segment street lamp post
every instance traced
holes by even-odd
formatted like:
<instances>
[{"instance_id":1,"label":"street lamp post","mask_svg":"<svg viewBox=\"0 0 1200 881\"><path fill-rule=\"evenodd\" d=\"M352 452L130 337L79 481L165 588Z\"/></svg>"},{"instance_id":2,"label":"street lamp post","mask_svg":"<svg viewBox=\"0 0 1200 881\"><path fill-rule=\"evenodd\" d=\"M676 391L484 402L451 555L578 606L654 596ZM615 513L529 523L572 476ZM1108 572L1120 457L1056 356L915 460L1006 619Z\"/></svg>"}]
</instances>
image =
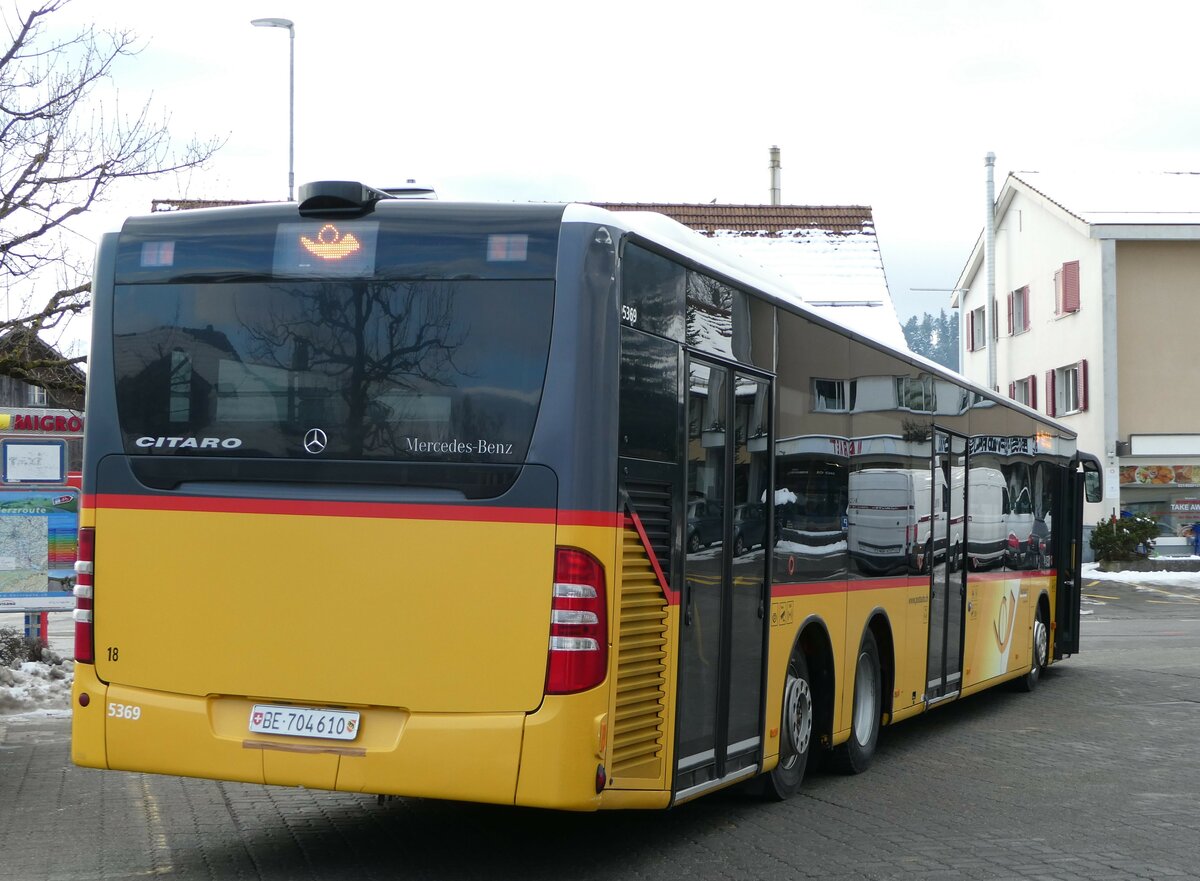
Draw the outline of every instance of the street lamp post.
<instances>
[{"instance_id":1,"label":"street lamp post","mask_svg":"<svg viewBox=\"0 0 1200 881\"><path fill-rule=\"evenodd\" d=\"M251 21L252 25L259 27L286 28L289 33L289 149L288 172L288 198L291 202L294 197L294 58L295 32L294 23L290 20L282 18L259 18Z\"/></svg>"}]
</instances>

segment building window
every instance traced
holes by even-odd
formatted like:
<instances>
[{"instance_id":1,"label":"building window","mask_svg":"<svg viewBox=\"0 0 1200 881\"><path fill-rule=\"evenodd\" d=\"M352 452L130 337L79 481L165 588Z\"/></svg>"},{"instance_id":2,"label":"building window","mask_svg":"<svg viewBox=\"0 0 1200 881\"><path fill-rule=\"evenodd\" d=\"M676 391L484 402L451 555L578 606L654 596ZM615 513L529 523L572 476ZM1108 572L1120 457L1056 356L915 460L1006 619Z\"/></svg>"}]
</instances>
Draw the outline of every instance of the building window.
<instances>
[{"instance_id":1,"label":"building window","mask_svg":"<svg viewBox=\"0 0 1200 881\"><path fill-rule=\"evenodd\" d=\"M896 377L897 403L899 408L917 412L936 412L936 401L934 385L932 377L924 375L919 377Z\"/></svg>"},{"instance_id":2,"label":"building window","mask_svg":"<svg viewBox=\"0 0 1200 881\"><path fill-rule=\"evenodd\" d=\"M29 405L43 407L47 406L47 393L45 388L38 386L29 386Z\"/></svg>"},{"instance_id":3,"label":"building window","mask_svg":"<svg viewBox=\"0 0 1200 881\"><path fill-rule=\"evenodd\" d=\"M855 407L856 389L856 380L838 380L813 378L813 411L818 412L849 412Z\"/></svg>"},{"instance_id":4,"label":"building window","mask_svg":"<svg viewBox=\"0 0 1200 881\"><path fill-rule=\"evenodd\" d=\"M1029 330L1029 287L1025 286L1008 294L1007 312L1008 332L1011 335L1021 334Z\"/></svg>"},{"instance_id":5,"label":"building window","mask_svg":"<svg viewBox=\"0 0 1200 881\"><path fill-rule=\"evenodd\" d=\"M985 307L982 306L968 313L967 320L967 350L972 352L986 348L985 325Z\"/></svg>"},{"instance_id":6,"label":"building window","mask_svg":"<svg viewBox=\"0 0 1200 881\"><path fill-rule=\"evenodd\" d=\"M1037 408L1037 384L1035 376L1031 375L1010 383L1009 394L1010 399L1035 409Z\"/></svg>"},{"instance_id":7,"label":"building window","mask_svg":"<svg viewBox=\"0 0 1200 881\"><path fill-rule=\"evenodd\" d=\"M1047 371L1046 378L1047 413L1052 416L1063 416L1088 410L1088 362L1084 360L1073 364Z\"/></svg>"},{"instance_id":8,"label":"building window","mask_svg":"<svg viewBox=\"0 0 1200 881\"><path fill-rule=\"evenodd\" d=\"M1079 261L1072 261L1063 264L1061 269L1054 274L1056 302L1055 309L1057 315L1070 314L1079 311L1080 305L1080 294Z\"/></svg>"}]
</instances>

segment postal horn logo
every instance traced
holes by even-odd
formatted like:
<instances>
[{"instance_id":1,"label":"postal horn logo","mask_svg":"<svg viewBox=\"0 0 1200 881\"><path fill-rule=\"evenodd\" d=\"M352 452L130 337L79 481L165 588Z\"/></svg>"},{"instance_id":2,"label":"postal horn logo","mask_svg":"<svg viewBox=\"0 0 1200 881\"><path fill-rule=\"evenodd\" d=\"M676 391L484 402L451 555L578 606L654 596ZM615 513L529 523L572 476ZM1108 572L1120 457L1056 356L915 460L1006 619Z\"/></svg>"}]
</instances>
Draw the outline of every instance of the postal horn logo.
<instances>
[{"instance_id":1,"label":"postal horn logo","mask_svg":"<svg viewBox=\"0 0 1200 881\"><path fill-rule=\"evenodd\" d=\"M326 433L322 430L318 428L312 428L306 434L304 440L304 449L311 454L318 454L322 452L326 449L328 441Z\"/></svg>"},{"instance_id":2,"label":"postal horn logo","mask_svg":"<svg viewBox=\"0 0 1200 881\"><path fill-rule=\"evenodd\" d=\"M993 622L997 647L1001 652L1005 651L1012 636L1015 628L1017 608L1017 595L1011 591L1002 597L996 618Z\"/></svg>"},{"instance_id":3,"label":"postal horn logo","mask_svg":"<svg viewBox=\"0 0 1200 881\"><path fill-rule=\"evenodd\" d=\"M315 237L300 236L300 242L303 248L310 254L322 260L329 261L339 261L361 250L362 246L359 240L350 232L342 233L335 225L326 223L318 232Z\"/></svg>"}]
</instances>

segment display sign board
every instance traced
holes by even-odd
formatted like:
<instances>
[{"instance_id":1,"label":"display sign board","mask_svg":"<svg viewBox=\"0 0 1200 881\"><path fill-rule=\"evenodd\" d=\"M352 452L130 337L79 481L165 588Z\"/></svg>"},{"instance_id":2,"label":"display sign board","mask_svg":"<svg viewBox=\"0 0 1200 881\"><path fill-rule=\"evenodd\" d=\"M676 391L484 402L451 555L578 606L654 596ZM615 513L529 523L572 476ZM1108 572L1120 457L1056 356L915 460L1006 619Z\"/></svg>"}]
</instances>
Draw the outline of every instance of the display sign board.
<instances>
[{"instance_id":1,"label":"display sign board","mask_svg":"<svg viewBox=\"0 0 1200 881\"><path fill-rule=\"evenodd\" d=\"M1200 465L1151 464L1149 465L1122 465L1120 469L1120 484L1124 487L1136 486L1157 487L1169 486L1180 487L1200 487Z\"/></svg>"},{"instance_id":2,"label":"display sign board","mask_svg":"<svg viewBox=\"0 0 1200 881\"><path fill-rule=\"evenodd\" d=\"M6 484L35 483L64 483L66 478L66 443L61 440L44 440L6 439L0 442L0 465L2 469L2 481Z\"/></svg>"},{"instance_id":3,"label":"display sign board","mask_svg":"<svg viewBox=\"0 0 1200 881\"><path fill-rule=\"evenodd\" d=\"M79 491L73 487L35 488L2 487L0 491L0 612L53 611L74 609L73 586L76 555L79 506Z\"/></svg>"}]
</instances>

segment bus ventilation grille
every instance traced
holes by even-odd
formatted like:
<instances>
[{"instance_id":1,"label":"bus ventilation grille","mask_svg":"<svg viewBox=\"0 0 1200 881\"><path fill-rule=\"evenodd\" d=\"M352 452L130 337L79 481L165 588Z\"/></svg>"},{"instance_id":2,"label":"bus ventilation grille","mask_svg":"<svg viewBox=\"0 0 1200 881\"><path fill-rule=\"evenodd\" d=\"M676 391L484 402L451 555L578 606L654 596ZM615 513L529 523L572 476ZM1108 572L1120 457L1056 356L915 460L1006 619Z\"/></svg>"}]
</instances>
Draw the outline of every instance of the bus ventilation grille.
<instances>
[{"instance_id":1,"label":"bus ventilation grille","mask_svg":"<svg viewBox=\"0 0 1200 881\"><path fill-rule=\"evenodd\" d=\"M638 515L667 583L671 583L672 556L671 551L671 485L640 482L627 484L626 489L632 506Z\"/></svg>"},{"instance_id":2,"label":"bus ventilation grille","mask_svg":"<svg viewBox=\"0 0 1200 881\"><path fill-rule=\"evenodd\" d=\"M663 777L665 765L665 718L667 675L667 602L636 528L628 525L623 532L623 552L618 641L617 675L611 765L611 777L619 783L631 778L656 779Z\"/></svg>"}]
</instances>

